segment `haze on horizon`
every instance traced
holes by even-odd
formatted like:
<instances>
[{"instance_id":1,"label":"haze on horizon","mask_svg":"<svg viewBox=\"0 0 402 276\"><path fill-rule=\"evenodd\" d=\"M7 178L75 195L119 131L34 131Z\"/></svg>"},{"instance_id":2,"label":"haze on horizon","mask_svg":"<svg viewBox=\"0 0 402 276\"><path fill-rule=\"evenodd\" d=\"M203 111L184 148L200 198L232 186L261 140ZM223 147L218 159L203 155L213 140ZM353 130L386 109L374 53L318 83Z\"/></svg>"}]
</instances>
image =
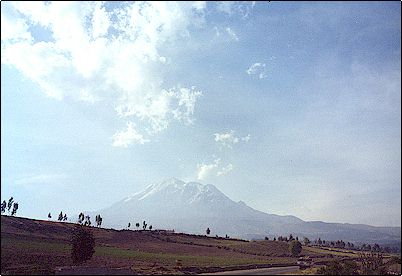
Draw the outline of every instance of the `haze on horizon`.
<instances>
[{"instance_id":1,"label":"haze on horizon","mask_svg":"<svg viewBox=\"0 0 402 276\"><path fill-rule=\"evenodd\" d=\"M45 219L48 212L74 214L84 210L99 210L164 179L172 177L214 185L233 200L242 200L255 209L272 214L296 216L304 220L357 223L379 226L401 226L401 6L399 2L179 2L49 2L1 2L1 200L13 196L20 204L17 215Z\"/></svg>"}]
</instances>

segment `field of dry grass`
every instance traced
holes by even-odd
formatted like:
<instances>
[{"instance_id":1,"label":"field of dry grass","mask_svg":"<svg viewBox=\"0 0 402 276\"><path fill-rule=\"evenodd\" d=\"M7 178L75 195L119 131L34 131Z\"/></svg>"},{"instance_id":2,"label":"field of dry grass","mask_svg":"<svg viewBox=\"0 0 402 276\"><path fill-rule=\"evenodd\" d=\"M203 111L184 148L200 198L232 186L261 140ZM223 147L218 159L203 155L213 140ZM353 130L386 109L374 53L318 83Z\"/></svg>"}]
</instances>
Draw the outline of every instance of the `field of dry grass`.
<instances>
[{"instance_id":1,"label":"field of dry grass","mask_svg":"<svg viewBox=\"0 0 402 276\"><path fill-rule=\"evenodd\" d=\"M286 242L272 241L253 241L219 238L171 232L119 230L91 227L96 241L95 252L93 256L83 267L94 269L124 269L118 270L139 274L193 274L205 272L262 267L294 265L298 259L291 256ZM75 224L13 217L1 216L1 274L54 274L57 268L72 266L70 240ZM305 274L314 274L317 267L336 259L358 259L358 252L350 250L336 250L328 248L308 246L303 246L301 256L308 256L315 266L299 272Z\"/></svg>"},{"instance_id":2,"label":"field of dry grass","mask_svg":"<svg viewBox=\"0 0 402 276\"><path fill-rule=\"evenodd\" d=\"M318 247L308 246L304 246L303 248L306 252L310 252L320 254L329 254L337 256L346 257L358 257L358 253L356 251L348 250L342 250L330 248Z\"/></svg>"},{"instance_id":3,"label":"field of dry grass","mask_svg":"<svg viewBox=\"0 0 402 276\"><path fill-rule=\"evenodd\" d=\"M94 256L83 266L93 268L122 269L138 274L192 274L204 272L261 267L295 265L298 259L291 256L286 242L272 241L251 241L220 238L169 232L120 230L91 227L96 241ZM13 217L1 216L1 274L53 274L58 267L65 267L72 266L70 240L75 224ZM350 250L341 250L321 247L303 246L301 256L309 256L314 267L299 272L305 274L314 274L315 268L335 259L355 259L359 257L358 252Z\"/></svg>"},{"instance_id":4,"label":"field of dry grass","mask_svg":"<svg viewBox=\"0 0 402 276\"><path fill-rule=\"evenodd\" d=\"M168 233L152 231L137 231L104 229L92 227L96 242L95 254L91 260L86 263L87 266L131 269L138 273L183 273L208 271L208 268L224 268L249 265L294 264L297 260L289 255L287 244L283 242L263 241L251 242L245 241L175 233ZM74 224L1 216L1 274L12 273L23 273L46 274L54 271L55 267L72 265L70 254L71 247L69 243ZM181 268L176 266L178 259L181 264Z\"/></svg>"}]
</instances>

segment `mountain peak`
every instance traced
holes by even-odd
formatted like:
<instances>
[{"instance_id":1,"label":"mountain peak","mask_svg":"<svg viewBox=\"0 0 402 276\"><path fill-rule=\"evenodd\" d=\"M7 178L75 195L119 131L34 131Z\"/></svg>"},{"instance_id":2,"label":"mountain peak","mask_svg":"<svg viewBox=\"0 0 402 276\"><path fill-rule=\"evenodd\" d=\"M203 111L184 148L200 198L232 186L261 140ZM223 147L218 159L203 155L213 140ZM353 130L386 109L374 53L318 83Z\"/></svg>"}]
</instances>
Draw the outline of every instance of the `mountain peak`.
<instances>
[{"instance_id":1,"label":"mountain peak","mask_svg":"<svg viewBox=\"0 0 402 276\"><path fill-rule=\"evenodd\" d=\"M160 183L149 185L146 189L131 196L125 199L124 202L135 200L141 201L147 199L155 197L161 197L166 198L172 196L170 195L180 196L181 200L186 202L191 203L201 200L222 199L227 198L224 194L217 189L214 185L209 184L205 185L198 182L185 182L176 178L172 177L166 179Z\"/></svg>"},{"instance_id":2,"label":"mountain peak","mask_svg":"<svg viewBox=\"0 0 402 276\"><path fill-rule=\"evenodd\" d=\"M171 177L166 179L160 183L158 183L150 186L157 189L162 189L171 186L177 187L181 187L185 185L186 183L183 181L174 177Z\"/></svg>"}]
</instances>

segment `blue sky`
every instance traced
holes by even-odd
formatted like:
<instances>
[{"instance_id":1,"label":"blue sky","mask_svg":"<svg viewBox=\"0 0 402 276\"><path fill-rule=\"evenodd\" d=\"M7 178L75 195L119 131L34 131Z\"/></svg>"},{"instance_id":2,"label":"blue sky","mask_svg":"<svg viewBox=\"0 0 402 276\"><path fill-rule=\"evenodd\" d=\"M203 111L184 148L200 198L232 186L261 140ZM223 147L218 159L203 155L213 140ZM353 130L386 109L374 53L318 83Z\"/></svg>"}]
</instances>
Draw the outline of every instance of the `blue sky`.
<instances>
[{"instance_id":1,"label":"blue sky","mask_svg":"<svg viewBox=\"0 0 402 276\"><path fill-rule=\"evenodd\" d=\"M20 216L45 218L48 212L57 213L62 210L68 213L101 209L152 184L170 177L213 184L234 200L242 200L252 207L268 213L291 214L307 220L401 226L401 214L401 10L399 2L351 2L319 3L272 2L99 3L39 3L1 2L1 19L1 188L2 200L12 196L20 203Z\"/></svg>"}]
</instances>

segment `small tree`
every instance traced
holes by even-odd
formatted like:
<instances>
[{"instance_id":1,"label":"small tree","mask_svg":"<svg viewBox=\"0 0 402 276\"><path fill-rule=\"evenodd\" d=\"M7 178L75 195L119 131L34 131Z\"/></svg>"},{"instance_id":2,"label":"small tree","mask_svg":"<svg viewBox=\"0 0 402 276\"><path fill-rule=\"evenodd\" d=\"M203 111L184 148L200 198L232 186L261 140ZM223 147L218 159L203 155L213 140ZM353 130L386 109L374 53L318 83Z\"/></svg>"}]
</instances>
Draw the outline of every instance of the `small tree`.
<instances>
[{"instance_id":1,"label":"small tree","mask_svg":"<svg viewBox=\"0 0 402 276\"><path fill-rule=\"evenodd\" d=\"M138 223L136 223L137 231L140 226L140 223L136 222Z\"/></svg>"},{"instance_id":2,"label":"small tree","mask_svg":"<svg viewBox=\"0 0 402 276\"><path fill-rule=\"evenodd\" d=\"M210 231L209 226L206 230L206 234L209 235L210 235L211 229Z\"/></svg>"},{"instance_id":3,"label":"small tree","mask_svg":"<svg viewBox=\"0 0 402 276\"><path fill-rule=\"evenodd\" d=\"M61 211L58 217L58 220L61 221L63 220L63 215L62 211Z\"/></svg>"},{"instance_id":4,"label":"small tree","mask_svg":"<svg viewBox=\"0 0 402 276\"><path fill-rule=\"evenodd\" d=\"M7 207L8 212L10 213L10 210L13 204L13 201L14 203L13 197L11 197L8 202Z\"/></svg>"},{"instance_id":5,"label":"small tree","mask_svg":"<svg viewBox=\"0 0 402 276\"><path fill-rule=\"evenodd\" d=\"M83 263L90 259L95 251L94 249L95 245L95 241L94 236L90 228L86 228L81 225L76 225L73 234L71 242L72 248L71 256L74 264L78 265Z\"/></svg>"},{"instance_id":6,"label":"small tree","mask_svg":"<svg viewBox=\"0 0 402 276\"><path fill-rule=\"evenodd\" d=\"M96 215L96 219L95 219L97 227L100 227L102 222L102 219L100 215L98 215L100 214Z\"/></svg>"},{"instance_id":7,"label":"small tree","mask_svg":"<svg viewBox=\"0 0 402 276\"><path fill-rule=\"evenodd\" d=\"M270 239L267 237L265 237L265 240L268 241Z\"/></svg>"},{"instance_id":8,"label":"small tree","mask_svg":"<svg viewBox=\"0 0 402 276\"><path fill-rule=\"evenodd\" d=\"M91 226L90 216L88 215L84 217L86 218L84 219L86 219L84 223L85 226Z\"/></svg>"},{"instance_id":9,"label":"small tree","mask_svg":"<svg viewBox=\"0 0 402 276\"><path fill-rule=\"evenodd\" d=\"M15 215L17 211L19 206L17 202L16 201L13 205L13 210L12 208L11 216L14 216Z\"/></svg>"},{"instance_id":10,"label":"small tree","mask_svg":"<svg viewBox=\"0 0 402 276\"><path fill-rule=\"evenodd\" d=\"M131 224L132 223L128 223L128 228L130 228Z\"/></svg>"},{"instance_id":11,"label":"small tree","mask_svg":"<svg viewBox=\"0 0 402 276\"><path fill-rule=\"evenodd\" d=\"M149 228L150 231L152 231L152 225L150 225Z\"/></svg>"},{"instance_id":12,"label":"small tree","mask_svg":"<svg viewBox=\"0 0 402 276\"><path fill-rule=\"evenodd\" d=\"M144 220L143 222L143 230L146 230L147 226L146 222Z\"/></svg>"},{"instance_id":13,"label":"small tree","mask_svg":"<svg viewBox=\"0 0 402 276\"><path fill-rule=\"evenodd\" d=\"M67 221L67 216L68 215L64 214L63 221Z\"/></svg>"},{"instance_id":14,"label":"small tree","mask_svg":"<svg viewBox=\"0 0 402 276\"><path fill-rule=\"evenodd\" d=\"M292 255L293 256L297 256L301 253L302 249L302 246L300 242L295 240L291 241L289 245L289 249Z\"/></svg>"},{"instance_id":15,"label":"small tree","mask_svg":"<svg viewBox=\"0 0 402 276\"><path fill-rule=\"evenodd\" d=\"M7 203L4 199L3 202L1 204L1 213L3 214L5 212L7 205Z\"/></svg>"},{"instance_id":16,"label":"small tree","mask_svg":"<svg viewBox=\"0 0 402 276\"><path fill-rule=\"evenodd\" d=\"M49 211L48 216L49 221L51 218L51 213Z\"/></svg>"},{"instance_id":17,"label":"small tree","mask_svg":"<svg viewBox=\"0 0 402 276\"><path fill-rule=\"evenodd\" d=\"M304 245L308 246L310 244L310 240L306 237L304 237L303 241Z\"/></svg>"},{"instance_id":18,"label":"small tree","mask_svg":"<svg viewBox=\"0 0 402 276\"><path fill-rule=\"evenodd\" d=\"M82 224L85 218L83 213L82 212L79 214L78 223L81 224Z\"/></svg>"}]
</instances>

